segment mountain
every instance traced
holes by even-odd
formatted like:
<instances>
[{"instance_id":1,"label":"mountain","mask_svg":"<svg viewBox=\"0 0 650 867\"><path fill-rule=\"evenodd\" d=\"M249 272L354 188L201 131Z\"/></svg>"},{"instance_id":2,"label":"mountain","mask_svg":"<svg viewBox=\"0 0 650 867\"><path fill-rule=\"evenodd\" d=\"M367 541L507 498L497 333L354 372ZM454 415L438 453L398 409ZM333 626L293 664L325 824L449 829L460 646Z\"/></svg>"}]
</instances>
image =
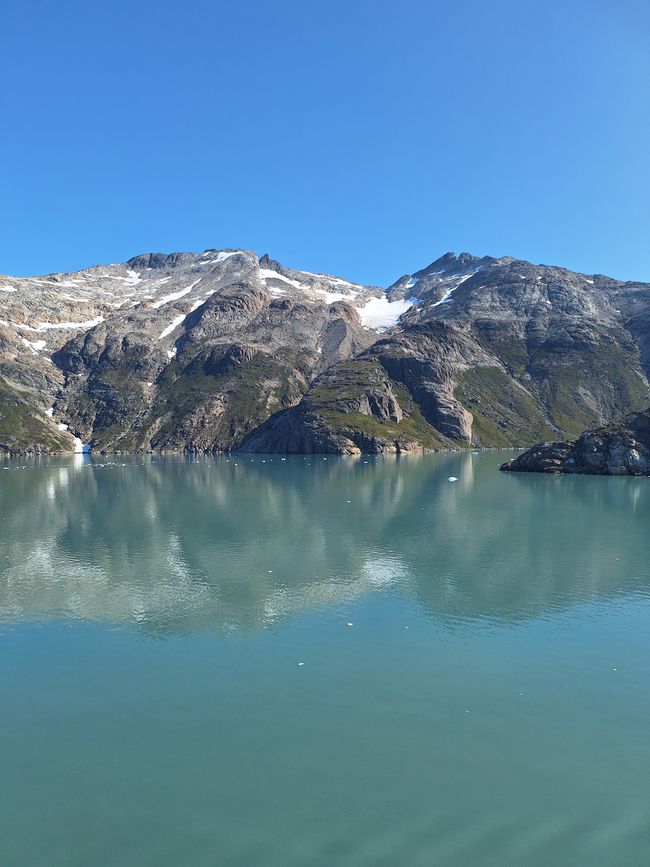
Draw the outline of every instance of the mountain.
<instances>
[{"instance_id":1,"label":"mountain","mask_svg":"<svg viewBox=\"0 0 650 867\"><path fill-rule=\"evenodd\" d=\"M295 270L247 250L207 250L202 253L143 254L124 263L35 278L0 277L0 451L10 454L90 449L101 452L168 450L318 451L335 453L402 452L444 447L528 445L539 440L568 438L650 404L650 286L516 260L447 253L424 269L402 276L387 289L355 283L340 277Z\"/></svg>"},{"instance_id":2,"label":"mountain","mask_svg":"<svg viewBox=\"0 0 650 867\"><path fill-rule=\"evenodd\" d=\"M551 473L612 475L650 475L650 409L631 414L619 422L610 424L584 433L575 441L551 442L538 444L517 457L501 465L500 470Z\"/></svg>"}]
</instances>

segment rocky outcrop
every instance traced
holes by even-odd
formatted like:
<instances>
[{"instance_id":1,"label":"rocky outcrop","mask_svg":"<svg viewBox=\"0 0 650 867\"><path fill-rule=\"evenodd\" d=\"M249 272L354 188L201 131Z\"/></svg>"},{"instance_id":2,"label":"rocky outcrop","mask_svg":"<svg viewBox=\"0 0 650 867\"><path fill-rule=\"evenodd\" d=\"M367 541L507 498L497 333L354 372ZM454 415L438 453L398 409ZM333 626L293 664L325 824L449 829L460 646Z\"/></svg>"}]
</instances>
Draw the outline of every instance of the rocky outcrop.
<instances>
[{"instance_id":1,"label":"rocky outcrop","mask_svg":"<svg viewBox=\"0 0 650 867\"><path fill-rule=\"evenodd\" d=\"M539 444L501 466L503 471L517 471L551 473L612 475L650 475L650 409L629 415L621 422L583 433L575 442L552 442Z\"/></svg>"}]
</instances>

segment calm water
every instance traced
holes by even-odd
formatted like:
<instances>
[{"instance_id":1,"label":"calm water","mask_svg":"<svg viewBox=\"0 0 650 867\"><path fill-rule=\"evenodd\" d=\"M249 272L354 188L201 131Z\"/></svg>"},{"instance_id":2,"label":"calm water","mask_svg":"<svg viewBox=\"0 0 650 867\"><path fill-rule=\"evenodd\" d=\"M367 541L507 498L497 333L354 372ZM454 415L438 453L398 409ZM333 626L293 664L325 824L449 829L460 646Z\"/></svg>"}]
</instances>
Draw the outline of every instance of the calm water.
<instances>
[{"instance_id":1,"label":"calm water","mask_svg":"<svg viewBox=\"0 0 650 867\"><path fill-rule=\"evenodd\" d=\"M310 865L425 867L648 867L650 854L650 480L526 476L496 472L503 453L394 459L119 459L115 465L88 458L7 462L0 471L0 849L1 867L306 867Z\"/></svg>"}]
</instances>

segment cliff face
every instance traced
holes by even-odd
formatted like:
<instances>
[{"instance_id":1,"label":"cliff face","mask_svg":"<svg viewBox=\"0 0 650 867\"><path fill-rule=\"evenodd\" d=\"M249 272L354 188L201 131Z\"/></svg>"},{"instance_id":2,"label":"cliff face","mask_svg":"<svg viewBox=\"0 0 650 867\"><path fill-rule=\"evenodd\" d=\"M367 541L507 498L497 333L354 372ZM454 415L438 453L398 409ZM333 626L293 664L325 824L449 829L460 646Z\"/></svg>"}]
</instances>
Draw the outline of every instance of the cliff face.
<instances>
[{"instance_id":1,"label":"cliff face","mask_svg":"<svg viewBox=\"0 0 650 867\"><path fill-rule=\"evenodd\" d=\"M555 442L539 444L501 466L501 470L552 473L612 475L650 475L650 408L642 412L631 414L621 421L586 432L573 442Z\"/></svg>"},{"instance_id":2,"label":"cliff face","mask_svg":"<svg viewBox=\"0 0 650 867\"><path fill-rule=\"evenodd\" d=\"M201 450L243 449L256 451L399 452L464 445L489 446L526 445L542 439L564 439L650 404L650 285L623 282L510 259L447 254L420 271L405 275L387 289L361 285L333 276L293 270L248 250L208 250L203 253L145 254L124 263L38 278L0 277L0 452L47 452L88 448L94 451Z\"/></svg>"}]
</instances>

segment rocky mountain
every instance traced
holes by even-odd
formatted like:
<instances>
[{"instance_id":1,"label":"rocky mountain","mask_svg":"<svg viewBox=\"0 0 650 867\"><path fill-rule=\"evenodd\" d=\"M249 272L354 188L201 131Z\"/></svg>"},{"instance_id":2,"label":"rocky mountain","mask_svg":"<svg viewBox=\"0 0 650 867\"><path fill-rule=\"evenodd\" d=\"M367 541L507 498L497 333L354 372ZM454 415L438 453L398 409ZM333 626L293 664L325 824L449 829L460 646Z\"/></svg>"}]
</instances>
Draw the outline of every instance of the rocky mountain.
<instances>
[{"instance_id":1,"label":"rocky mountain","mask_svg":"<svg viewBox=\"0 0 650 867\"><path fill-rule=\"evenodd\" d=\"M36 278L0 277L0 452L22 453L90 450L101 452L176 450L318 451L335 453L402 452L444 447L528 445L542 439L563 439L650 404L650 284L630 283L512 259L447 254L423 269L401 277L387 289L357 284L339 277L290 269L267 257L243 250L208 250L202 253L144 254L125 263Z\"/></svg>"},{"instance_id":2,"label":"rocky mountain","mask_svg":"<svg viewBox=\"0 0 650 867\"><path fill-rule=\"evenodd\" d=\"M607 425L584 433L575 441L548 442L535 445L521 455L503 464L500 470L551 473L613 475L650 475L650 409L641 412L630 414L620 422Z\"/></svg>"}]
</instances>

